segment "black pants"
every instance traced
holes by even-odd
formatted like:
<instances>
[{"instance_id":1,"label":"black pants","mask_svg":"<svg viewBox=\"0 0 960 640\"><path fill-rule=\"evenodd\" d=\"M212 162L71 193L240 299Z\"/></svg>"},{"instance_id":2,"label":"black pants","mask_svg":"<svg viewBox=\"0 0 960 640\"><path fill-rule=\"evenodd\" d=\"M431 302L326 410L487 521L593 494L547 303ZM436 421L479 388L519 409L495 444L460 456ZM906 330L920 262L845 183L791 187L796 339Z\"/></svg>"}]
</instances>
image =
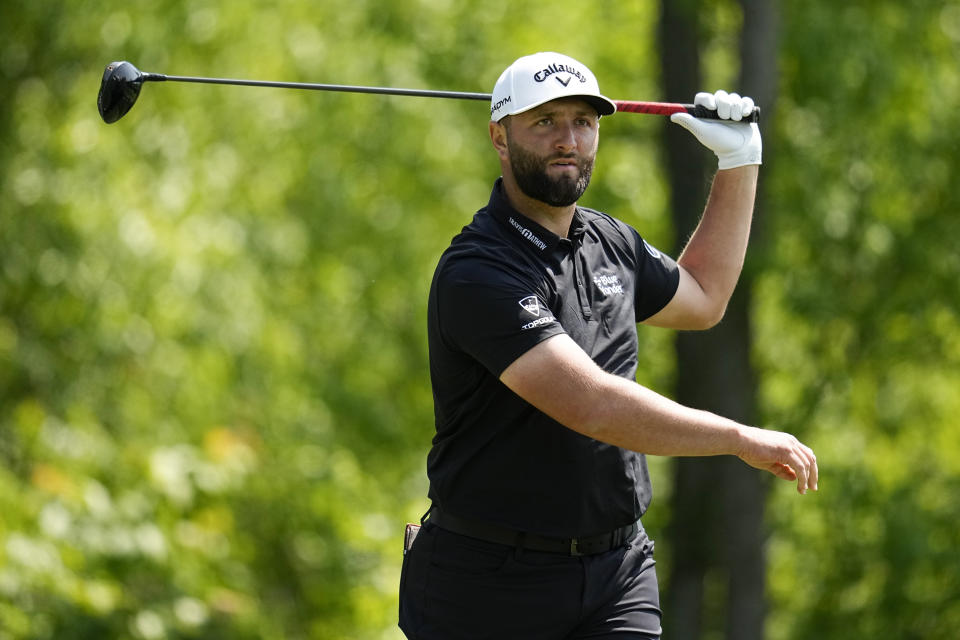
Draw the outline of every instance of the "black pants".
<instances>
[{"instance_id":1,"label":"black pants","mask_svg":"<svg viewBox=\"0 0 960 640\"><path fill-rule=\"evenodd\" d=\"M575 557L517 549L448 532L427 521L404 559L400 589L400 627L410 640L511 639L535 640L612 639L658 639L661 633L658 585L653 557L653 544L642 529L625 547L601 554Z\"/></svg>"}]
</instances>

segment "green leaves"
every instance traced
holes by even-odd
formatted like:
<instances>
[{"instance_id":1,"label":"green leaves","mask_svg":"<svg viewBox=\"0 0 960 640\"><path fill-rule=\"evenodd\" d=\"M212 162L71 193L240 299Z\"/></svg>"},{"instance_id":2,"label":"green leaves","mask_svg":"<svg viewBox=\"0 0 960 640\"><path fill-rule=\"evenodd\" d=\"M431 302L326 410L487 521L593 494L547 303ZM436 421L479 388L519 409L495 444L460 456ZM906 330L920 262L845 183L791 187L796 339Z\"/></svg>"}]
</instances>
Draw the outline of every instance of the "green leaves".
<instances>
[{"instance_id":1,"label":"green leaves","mask_svg":"<svg viewBox=\"0 0 960 640\"><path fill-rule=\"evenodd\" d=\"M526 52L560 49L589 63L611 98L688 100L693 97L654 95L653 5L425 2L225 5L164 0L97 9L72 3L8 3L1 8L0 77L6 90L0 106L0 633L12 638L394 638L402 525L427 509L424 464L434 427L425 338L425 299L436 257L487 197L498 168L486 134L487 107L475 102L151 83L127 116L111 126L99 121L94 99L104 64L119 59L158 73L488 91L504 66ZM957 617L952 557L956 513L949 500L960 452L954 429L958 364L956 212L956 10L933 0L908 8L896 3L785 3L780 109L768 145L777 145L778 163L768 168L771 249L759 277L757 350L770 422L805 435L822 457L823 488L814 501L775 498L772 596L779 637L853 628L851 620L875 620L877 630L922 625L924 638L949 637ZM663 249L671 237L655 142L656 120L623 114L603 120L600 158L586 204L628 219ZM665 390L667 337L643 332L644 350L657 365L643 382ZM711 77L729 76L722 37L712 45ZM726 34L739 18L720 2L713 11ZM796 600L790 585L803 582L826 595ZM906 576L911 605L899 605L898 576Z\"/></svg>"},{"instance_id":2,"label":"green leaves","mask_svg":"<svg viewBox=\"0 0 960 640\"><path fill-rule=\"evenodd\" d=\"M892 3L855 4L841 8L803 4L787 5L783 83L791 89L778 110L780 157L771 192L776 218L771 221L772 251L759 298L759 351L768 355L763 366L769 410L785 428L805 434L820 457L824 485L814 506L777 501L779 541L772 556L772 590L780 606L770 620L771 637L951 637L957 614L956 561L943 555L944 545L956 544L954 507L931 496L951 491L959 451L954 417L958 410L957 296L956 197L950 168L957 164L956 116L942 99L953 92L950 83L937 89L949 65L945 4L930 2L908 8ZM817 586L797 597L797 584Z\"/></svg>"}]
</instances>

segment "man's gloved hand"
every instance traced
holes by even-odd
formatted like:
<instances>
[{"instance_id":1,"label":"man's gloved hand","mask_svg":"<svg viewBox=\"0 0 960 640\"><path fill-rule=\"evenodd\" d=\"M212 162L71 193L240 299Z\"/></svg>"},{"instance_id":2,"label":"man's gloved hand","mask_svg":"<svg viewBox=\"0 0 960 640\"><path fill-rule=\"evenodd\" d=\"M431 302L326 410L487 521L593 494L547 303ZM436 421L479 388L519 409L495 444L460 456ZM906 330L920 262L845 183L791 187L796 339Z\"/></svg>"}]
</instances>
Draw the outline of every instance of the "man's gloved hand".
<instances>
[{"instance_id":1,"label":"man's gloved hand","mask_svg":"<svg viewBox=\"0 0 960 640\"><path fill-rule=\"evenodd\" d=\"M687 113L678 113L671 115L671 120L687 129L705 146L710 149L717 155L720 169L728 169L751 164L761 164L762 148L761 136L757 124L738 122L744 117L749 115L754 109L754 101L748 97L742 97L735 93L728 93L721 90L713 94L702 92L695 95L694 103L716 111L722 120L698 119Z\"/></svg>"}]
</instances>

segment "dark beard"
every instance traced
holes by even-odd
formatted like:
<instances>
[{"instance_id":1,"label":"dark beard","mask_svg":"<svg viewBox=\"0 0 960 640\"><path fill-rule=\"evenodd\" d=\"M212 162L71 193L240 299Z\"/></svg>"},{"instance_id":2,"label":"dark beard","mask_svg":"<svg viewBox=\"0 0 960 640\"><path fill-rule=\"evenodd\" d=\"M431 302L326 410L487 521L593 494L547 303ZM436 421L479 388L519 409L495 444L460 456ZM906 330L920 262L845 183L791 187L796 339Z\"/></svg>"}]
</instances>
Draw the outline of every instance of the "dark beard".
<instances>
[{"instance_id":1,"label":"dark beard","mask_svg":"<svg viewBox=\"0 0 960 640\"><path fill-rule=\"evenodd\" d=\"M515 144L508 138L507 142L511 160L512 173L521 191L529 197L555 207L564 207L576 203L585 191L590 182L594 162L592 158L578 162L579 174L576 178L562 177L555 179L550 178L547 173L547 162L555 158L575 158L574 154L559 154L551 158L542 158Z\"/></svg>"}]
</instances>

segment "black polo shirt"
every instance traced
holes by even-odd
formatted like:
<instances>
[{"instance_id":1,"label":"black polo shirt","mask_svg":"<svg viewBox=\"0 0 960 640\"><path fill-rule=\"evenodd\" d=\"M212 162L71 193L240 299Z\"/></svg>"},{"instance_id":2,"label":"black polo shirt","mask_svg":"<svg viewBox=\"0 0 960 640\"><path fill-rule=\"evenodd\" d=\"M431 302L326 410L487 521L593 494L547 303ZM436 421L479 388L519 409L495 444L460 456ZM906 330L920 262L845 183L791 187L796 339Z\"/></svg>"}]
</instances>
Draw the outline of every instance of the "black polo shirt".
<instances>
[{"instance_id":1,"label":"black polo shirt","mask_svg":"<svg viewBox=\"0 0 960 640\"><path fill-rule=\"evenodd\" d=\"M672 298L680 281L676 263L647 244L633 228L605 214L578 206L567 238L561 238L519 213L510 205L498 179L489 202L453 240L436 267L428 302L428 335L437 432L428 456L429 498L450 513L534 533L560 537L583 536L608 531L639 519L650 503L651 489L645 456L583 436L563 426L527 403L498 380L503 370L532 347L555 334L567 333L605 371L634 381L638 362L636 323L656 313Z\"/></svg>"}]
</instances>

